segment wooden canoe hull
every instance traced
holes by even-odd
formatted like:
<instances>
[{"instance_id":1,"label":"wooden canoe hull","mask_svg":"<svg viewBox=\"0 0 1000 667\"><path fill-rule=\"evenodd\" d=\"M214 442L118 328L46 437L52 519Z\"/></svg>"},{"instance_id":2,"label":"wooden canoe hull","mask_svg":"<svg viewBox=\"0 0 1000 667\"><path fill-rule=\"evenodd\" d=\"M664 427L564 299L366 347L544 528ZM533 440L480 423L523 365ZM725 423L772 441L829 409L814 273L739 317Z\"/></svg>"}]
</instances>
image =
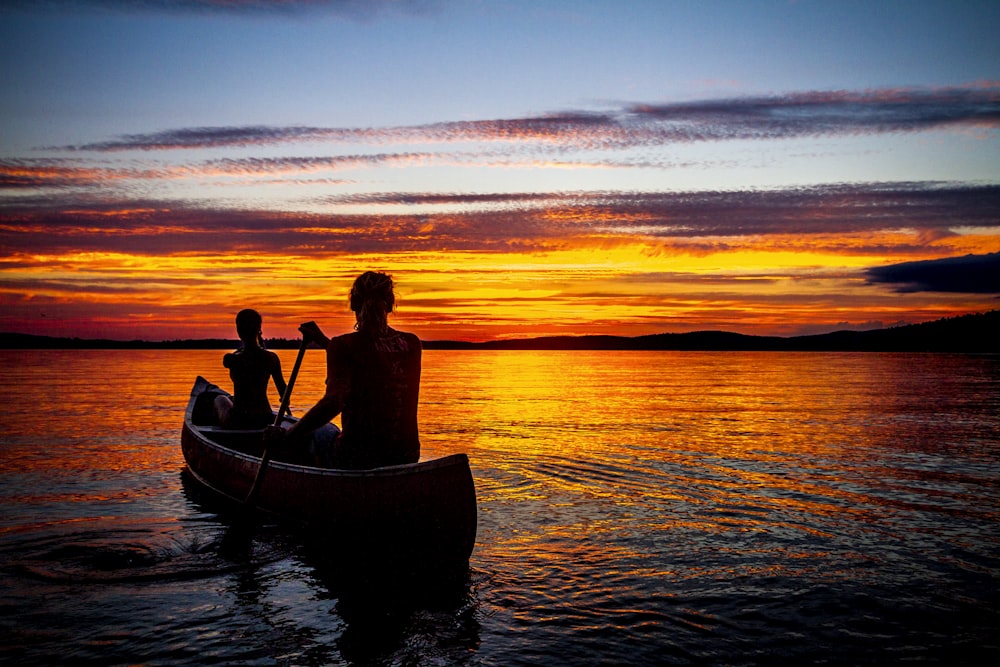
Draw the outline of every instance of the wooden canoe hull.
<instances>
[{"instance_id":1,"label":"wooden canoe hull","mask_svg":"<svg viewBox=\"0 0 1000 667\"><path fill-rule=\"evenodd\" d=\"M466 454L457 454L430 461L362 471L324 469L270 460L254 508L315 528L342 548L350 549L361 558L398 554L402 559L449 566L468 561L474 546L477 523L475 488ZM254 450L261 438L261 431L227 431L196 423L200 396L219 389L199 376L193 388L182 431L182 450L193 478L216 493L242 504L259 472L261 458L238 449Z\"/></svg>"}]
</instances>

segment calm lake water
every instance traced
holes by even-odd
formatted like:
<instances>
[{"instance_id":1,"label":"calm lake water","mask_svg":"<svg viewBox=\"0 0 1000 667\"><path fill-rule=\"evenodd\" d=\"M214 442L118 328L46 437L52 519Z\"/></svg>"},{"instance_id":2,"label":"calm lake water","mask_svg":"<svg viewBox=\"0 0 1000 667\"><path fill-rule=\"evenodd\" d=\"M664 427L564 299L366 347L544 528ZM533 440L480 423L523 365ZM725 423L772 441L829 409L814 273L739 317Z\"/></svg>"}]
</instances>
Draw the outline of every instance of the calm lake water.
<instances>
[{"instance_id":1,"label":"calm lake water","mask_svg":"<svg viewBox=\"0 0 1000 667\"><path fill-rule=\"evenodd\" d=\"M478 493L479 531L467 578L454 588L417 595L356 591L325 566L301 534L284 525L266 524L234 550L229 517L203 498L185 477L179 437L184 407L196 374L228 387L219 351L0 351L5 376L0 392L5 413L0 431L0 664L11 665L87 664L102 665L554 665L983 663L1000 649L1000 356L969 355L425 351L420 414L424 459L464 450L471 458ZM297 415L321 394L325 370L321 352L308 353L292 402ZM280 351L287 373L296 352Z\"/></svg>"}]
</instances>

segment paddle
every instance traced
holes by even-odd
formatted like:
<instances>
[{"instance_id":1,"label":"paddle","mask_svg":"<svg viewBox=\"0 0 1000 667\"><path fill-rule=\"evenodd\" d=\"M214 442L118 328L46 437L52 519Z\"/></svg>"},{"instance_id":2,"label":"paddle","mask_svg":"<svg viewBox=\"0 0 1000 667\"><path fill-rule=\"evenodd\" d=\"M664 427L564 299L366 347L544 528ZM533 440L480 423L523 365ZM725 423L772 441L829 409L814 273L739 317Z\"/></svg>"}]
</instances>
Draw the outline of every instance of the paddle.
<instances>
[{"instance_id":1,"label":"paddle","mask_svg":"<svg viewBox=\"0 0 1000 667\"><path fill-rule=\"evenodd\" d=\"M307 339L303 337L295 362L274 422L274 426L280 426L289 407L291 394L307 347ZM244 504L251 508L253 507L262 484L266 468L272 456L272 450L265 445L259 469L253 484Z\"/></svg>"}]
</instances>

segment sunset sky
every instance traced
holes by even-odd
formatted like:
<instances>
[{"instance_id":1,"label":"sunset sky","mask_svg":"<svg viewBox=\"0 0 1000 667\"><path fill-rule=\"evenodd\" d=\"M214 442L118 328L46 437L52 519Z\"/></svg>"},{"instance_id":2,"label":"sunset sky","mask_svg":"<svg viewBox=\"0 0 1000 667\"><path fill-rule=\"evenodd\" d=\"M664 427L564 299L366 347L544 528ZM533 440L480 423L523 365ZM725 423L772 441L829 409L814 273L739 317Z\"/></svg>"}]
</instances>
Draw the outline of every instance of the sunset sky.
<instances>
[{"instance_id":1,"label":"sunset sky","mask_svg":"<svg viewBox=\"0 0 1000 667\"><path fill-rule=\"evenodd\" d=\"M554 334L641 334L716 329L752 334L785 335L887 326L1000 308L1000 1L737 1L179 0L44 0L0 3L0 331L120 339L233 337L235 311L254 306L265 316L265 336L295 337L298 322L315 318L330 335L350 328L347 292L354 276L366 269L387 270L399 283L395 325L427 339L481 340Z\"/></svg>"}]
</instances>

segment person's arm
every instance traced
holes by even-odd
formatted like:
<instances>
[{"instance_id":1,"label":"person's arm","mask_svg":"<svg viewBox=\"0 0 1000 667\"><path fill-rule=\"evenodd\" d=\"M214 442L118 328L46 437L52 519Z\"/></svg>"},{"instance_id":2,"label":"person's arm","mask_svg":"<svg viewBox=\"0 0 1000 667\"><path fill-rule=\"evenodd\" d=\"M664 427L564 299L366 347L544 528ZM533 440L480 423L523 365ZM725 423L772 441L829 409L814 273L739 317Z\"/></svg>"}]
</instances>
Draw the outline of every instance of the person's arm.
<instances>
[{"instance_id":1,"label":"person's arm","mask_svg":"<svg viewBox=\"0 0 1000 667\"><path fill-rule=\"evenodd\" d=\"M288 444L293 446L310 435L314 431L328 423L340 413L342 406L340 396L333 393L328 389L327 393L295 424L287 431L285 439Z\"/></svg>"},{"instance_id":2,"label":"person's arm","mask_svg":"<svg viewBox=\"0 0 1000 667\"><path fill-rule=\"evenodd\" d=\"M328 423L342 411L346 394L348 390L348 381L337 364L337 352L328 348L326 352L327 362L327 382L325 394L287 433L286 438L294 445L298 439L303 439L317 429Z\"/></svg>"},{"instance_id":3,"label":"person's arm","mask_svg":"<svg viewBox=\"0 0 1000 667\"><path fill-rule=\"evenodd\" d=\"M278 392L280 398L283 398L285 394L287 386L282 373L280 359L276 354L272 353L271 376Z\"/></svg>"},{"instance_id":4,"label":"person's arm","mask_svg":"<svg viewBox=\"0 0 1000 667\"><path fill-rule=\"evenodd\" d=\"M323 349L327 349L330 340L313 320L300 325L299 330L307 341L315 343Z\"/></svg>"},{"instance_id":5,"label":"person's arm","mask_svg":"<svg viewBox=\"0 0 1000 667\"><path fill-rule=\"evenodd\" d=\"M307 438L317 429L328 423L338 415L342 408L342 398L339 392L328 384L327 390L323 397L286 431L282 426L271 425L265 429L264 438L267 446L278 446L294 448Z\"/></svg>"}]
</instances>

